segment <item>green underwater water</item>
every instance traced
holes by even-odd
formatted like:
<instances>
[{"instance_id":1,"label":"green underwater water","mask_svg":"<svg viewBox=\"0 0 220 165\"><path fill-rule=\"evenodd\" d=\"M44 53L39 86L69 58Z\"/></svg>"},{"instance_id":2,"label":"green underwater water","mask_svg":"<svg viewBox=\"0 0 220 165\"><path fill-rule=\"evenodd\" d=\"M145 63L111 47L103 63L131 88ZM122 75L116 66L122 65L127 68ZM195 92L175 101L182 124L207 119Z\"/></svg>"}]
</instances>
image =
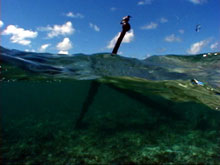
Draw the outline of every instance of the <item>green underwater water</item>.
<instances>
[{"instance_id":1,"label":"green underwater water","mask_svg":"<svg viewBox=\"0 0 220 165\"><path fill-rule=\"evenodd\" d=\"M219 96L210 95L206 97L207 105L203 104L203 100L199 100L196 96L197 91L191 91L196 94L188 95L183 99L175 91L180 92L185 92L181 88L177 88L170 94L160 82L151 83L139 80L131 81L126 78L104 78L98 81L100 85L96 94L93 102L84 117L80 128L75 128L75 125L81 111L83 103L86 99L92 80L57 80L49 79L9 81L5 80L0 82L1 135L1 151L0 158L1 164L113 164L160 164L164 163L173 164L220 164L220 112L212 109L212 105L216 104L214 99L219 99ZM198 87L201 92L206 89ZM140 83L149 84L145 86L142 84L140 89ZM184 86L188 82L181 82ZM172 81L167 84L173 85ZM164 94L161 93L164 87Z\"/></svg>"}]
</instances>

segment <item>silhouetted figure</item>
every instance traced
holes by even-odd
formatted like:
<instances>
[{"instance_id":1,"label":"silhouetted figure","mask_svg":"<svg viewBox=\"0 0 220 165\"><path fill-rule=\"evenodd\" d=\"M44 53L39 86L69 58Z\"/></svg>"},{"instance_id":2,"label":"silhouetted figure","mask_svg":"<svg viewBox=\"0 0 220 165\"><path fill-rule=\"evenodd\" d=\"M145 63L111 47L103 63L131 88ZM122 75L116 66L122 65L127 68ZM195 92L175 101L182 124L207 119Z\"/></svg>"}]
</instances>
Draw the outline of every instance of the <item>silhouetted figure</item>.
<instances>
[{"instance_id":1,"label":"silhouetted figure","mask_svg":"<svg viewBox=\"0 0 220 165\"><path fill-rule=\"evenodd\" d=\"M124 37L127 31L131 30L129 29L131 28L129 23L128 23L131 17L131 16L128 15L128 16L123 17L123 18L120 23L121 25L122 23L122 32L121 32L119 37L112 52L112 54L117 54L117 52Z\"/></svg>"}]
</instances>

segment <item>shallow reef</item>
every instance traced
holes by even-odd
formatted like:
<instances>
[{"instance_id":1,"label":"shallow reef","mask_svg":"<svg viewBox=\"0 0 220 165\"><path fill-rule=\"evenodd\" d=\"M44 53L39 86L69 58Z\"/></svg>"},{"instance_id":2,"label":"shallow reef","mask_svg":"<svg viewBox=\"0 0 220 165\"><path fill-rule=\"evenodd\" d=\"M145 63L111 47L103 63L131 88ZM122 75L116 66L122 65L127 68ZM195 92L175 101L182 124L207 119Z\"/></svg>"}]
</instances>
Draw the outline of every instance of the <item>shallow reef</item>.
<instances>
[{"instance_id":1,"label":"shallow reef","mask_svg":"<svg viewBox=\"0 0 220 165\"><path fill-rule=\"evenodd\" d=\"M107 164L111 165L134 164L220 164L220 77L219 66L220 53L216 52L191 56L170 55L162 56L155 56L142 60L118 56L112 56L108 53L104 53L89 55L79 54L66 56L54 54L24 52L17 50L10 50L0 46L1 71L0 86L0 114L1 120L0 129L0 165L18 165L22 164L29 165L35 164L58 165ZM192 83L190 79L197 79L201 84Z\"/></svg>"},{"instance_id":2,"label":"shallow reef","mask_svg":"<svg viewBox=\"0 0 220 165\"><path fill-rule=\"evenodd\" d=\"M2 81L0 86L1 112L1 164L109 164L113 165L118 164L220 164L220 112L213 107L217 105L214 99L220 99L208 86L194 87L187 81L160 81L156 82L134 78L122 77L108 77L97 80L100 85L93 101L83 119L79 128L75 128L75 125L87 96L92 81L54 80L43 80L33 81L29 80L11 81ZM206 92L210 93L201 98L199 96L207 91Z\"/></svg>"}]
</instances>

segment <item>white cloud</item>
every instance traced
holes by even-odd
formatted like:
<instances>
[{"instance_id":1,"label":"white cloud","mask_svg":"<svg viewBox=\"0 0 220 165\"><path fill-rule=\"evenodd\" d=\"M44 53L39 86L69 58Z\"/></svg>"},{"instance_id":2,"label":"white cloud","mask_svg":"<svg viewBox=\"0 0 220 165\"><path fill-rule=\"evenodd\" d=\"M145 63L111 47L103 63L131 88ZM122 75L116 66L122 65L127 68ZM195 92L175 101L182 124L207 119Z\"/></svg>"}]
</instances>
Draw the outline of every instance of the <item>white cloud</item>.
<instances>
[{"instance_id":1,"label":"white cloud","mask_svg":"<svg viewBox=\"0 0 220 165\"><path fill-rule=\"evenodd\" d=\"M30 30L26 30L22 28L18 28L17 26L13 25L9 25L3 32L2 34L5 35L12 35L10 39L12 43L15 43L23 45L30 45L31 43L31 41L27 39L30 38L36 38L38 34L39 33Z\"/></svg>"},{"instance_id":2,"label":"white cloud","mask_svg":"<svg viewBox=\"0 0 220 165\"><path fill-rule=\"evenodd\" d=\"M66 14L67 17L76 18L85 18L83 17L85 16L80 13L76 13L70 12Z\"/></svg>"},{"instance_id":3,"label":"white cloud","mask_svg":"<svg viewBox=\"0 0 220 165\"><path fill-rule=\"evenodd\" d=\"M188 0L194 4L202 4L207 2L207 0Z\"/></svg>"},{"instance_id":4,"label":"white cloud","mask_svg":"<svg viewBox=\"0 0 220 165\"><path fill-rule=\"evenodd\" d=\"M74 27L73 27L71 22L69 21L64 24L62 25L54 25L52 28L51 26L43 27L38 28L38 30L43 31L49 31L48 36L50 38L51 38L61 35L70 35L74 33L75 31Z\"/></svg>"},{"instance_id":5,"label":"white cloud","mask_svg":"<svg viewBox=\"0 0 220 165\"><path fill-rule=\"evenodd\" d=\"M130 31L126 33L122 41L122 43L130 43L134 38L134 32L132 28ZM107 46L108 49L112 49L115 45L115 43L116 43L119 36L120 36L120 31L109 43Z\"/></svg>"},{"instance_id":6,"label":"white cloud","mask_svg":"<svg viewBox=\"0 0 220 165\"><path fill-rule=\"evenodd\" d=\"M4 24L3 21L0 20L0 28L3 27Z\"/></svg>"},{"instance_id":7,"label":"white cloud","mask_svg":"<svg viewBox=\"0 0 220 165\"><path fill-rule=\"evenodd\" d=\"M112 49L117 41L118 38L120 34L120 31L109 43L107 46L108 49Z\"/></svg>"},{"instance_id":8,"label":"white cloud","mask_svg":"<svg viewBox=\"0 0 220 165\"><path fill-rule=\"evenodd\" d=\"M118 9L114 7L111 7L110 10L112 11L116 11Z\"/></svg>"},{"instance_id":9,"label":"white cloud","mask_svg":"<svg viewBox=\"0 0 220 165\"><path fill-rule=\"evenodd\" d=\"M33 49L29 50L31 49L26 49L23 51L28 52L35 52L35 50Z\"/></svg>"},{"instance_id":10,"label":"white cloud","mask_svg":"<svg viewBox=\"0 0 220 165\"><path fill-rule=\"evenodd\" d=\"M152 22L149 24L141 27L141 29L145 30L156 29L158 25L157 23Z\"/></svg>"},{"instance_id":11,"label":"white cloud","mask_svg":"<svg viewBox=\"0 0 220 165\"><path fill-rule=\"evenodd\" d=\"M179 42L182 40L178 37L174 35L176 34L172 34L170 35L166 37L165 36L165 41L168 42Z\"/></svg>"},{"instance_id":12,"label":"white cloud","mask_svg":"<svg viewBox=\"0 0 220 165\"><path fill-rule=\"evenodd\" d=\"M138 5L150 5L151 4L153 0L142 0L138 2Z\"/></svg>"},{"instance_id":13,"label":"white cloud","mask_svg":"<svg viewBox=\"0 0 220 165\"><path fill-rule=\"evenodd\" d=\"M100 31L100 29L97 25L90 23L89 22L89 26L93 29L98 32Z\"/></svg>"},{"instance_id":14,"label":"white cloud","mask_svg":"<svg viewBox=\"0 0 220 165\"><path fill-rule=\"evenodd\" d=\"M145 57L142 58L144 59L148 58L152 56L150 53L147 53Z\"/></svg>"},{"instance_id":15,"label":"white cloud","mask_svg":"<svg viewBox=\"0 0 220 165\"><path fill-rule=\"evenodd\" d=\"M158 48L156 51L159 53L163 53L167 51L167 48L161 47L163 48Z\"/></svg>"},{"instance_id":16,"label":"white cloud","mask_svg":"<svg viewBox=\"0 0 220 165\"><path fill-rule=\"evenodd\" d=\"M180 34L184 34L185 31L182 29L180 29L179 32Z\"/></svg>"},{"instance_id":17,"label":"white cloud","mask_svg":"<svg viewBox=\"0 0 220 165\"><path fill-rule=\"evenodd\" d=\"M67 24L59 25L54 25L52 29L51 27L50 33L48 33L48 37L51 38L52 38L59 35L68 35L72 34L75 30L72 26L72 24L69 20L68 22L65 23Z\"/></svg>"},{"instance_id":18,"label":"white cloud","mask_svg":"<svg viewBox=\"0 0 220 165\"><path fill-rule=\"evenodd\" d=\"M160 20L160 23L165 23L169 21L165 18L163 16Z\"/></svg>"},{"instance_id":19,"label":"white cloud","mask_svg":"<svg viewBox=\"0 0 220 165\"><path fill-rule=\"evenodd\" d=\"M62 50L57 53L59 54L68 54L70 52L66 51L62 51Z\"/></svg>"},{"instance_id":20,"label":"white cloud","mask_svg":"<svg viewBox=\"0 0 220 165\"><path fill-rule=\"evenodd\" d=\"M51 44L44 44L43 46L42 44L39 50L40 52L44 52L50 45Z\"/></svg>"},{"instance_id":21,"label":"white cloud","mask_svg":"<svg viewBox=\"0 0 220 165\"><path fill-rule=\"evenodd\" d=\"M217 48L219 44L218 42L211 44L210 48L213 49L211 50L217 49Z\"/></svg>"},{"instance_id":22,"label":"white cloud","mask_svg":"<svg viewBox=\"0 0 220 165\"><path fill-rule=\"evenodd\" d=\"M203 40L198 42L197 42L191 45L191 48L188 50L186 51L190 54L196 54L200 52L202 48L206 46L209 42L209 40Z\"/></svg>"},{"instance_id":23,"label":"white cloud","mask_svg":"<svg viewBox=\"0 0 220 165\"><path fill-rule=\"evenodd\" d=\"M123 52L121 51L116 54L120 55L123 55Z\"/></svg>"},{"instance_id":24,"label":"white cloud","mask_svg":"<svg viewBox=\"0 0 220 165\"><path fill-rule=\"evenodd\" d=\"M56 46L59 51L60 54L68 54L68 50L72 48L72 44L69 38L65 37L67 38L64 38L62 42L58 43L57 46ZM60 53L61 52L63 53Z\"/></svg>"},{"instance_id":25,"label":"white cloud","mask_svg":"<svg viewBox=\"0 0 220 165\"><path fill-rule=\"evenodd\" d=\"M130 43L134 38L134 33L133 28L131 31L127 32L124 38L123 39L122 43Z\"/></svg>"}]
</instances>

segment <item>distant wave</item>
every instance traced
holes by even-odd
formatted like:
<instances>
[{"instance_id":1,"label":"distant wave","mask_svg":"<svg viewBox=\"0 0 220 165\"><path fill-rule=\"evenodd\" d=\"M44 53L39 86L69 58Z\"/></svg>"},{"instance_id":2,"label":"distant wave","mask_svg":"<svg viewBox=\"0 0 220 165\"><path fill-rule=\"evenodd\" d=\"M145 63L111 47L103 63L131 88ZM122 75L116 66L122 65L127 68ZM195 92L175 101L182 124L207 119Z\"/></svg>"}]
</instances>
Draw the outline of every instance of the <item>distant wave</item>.
<instances>
[{"instance_id":1,"label":"distant wave","mask_svg":"<svg viewBox=\"0 0 220 165\"><path fill-rule=\"evenodd\" d=\"M151 80L186 80L195 78L215 86L220 86L220 53L216 53L202 54L190 56L171 55L161 56L153 56L143 60L132 58L123 57L118 55L114 56L107 53L103 53L88 55L81 54L71 55L66 55L43 53L39 53L25 52L17 50L11 50L1 47L0 48L0 59L3 64L11 65L33 73L40 75L58 77L56 78L64 77L70 79L94 79L106 76L126 76L143 78Z\"/></svg>"}]
</instances>

